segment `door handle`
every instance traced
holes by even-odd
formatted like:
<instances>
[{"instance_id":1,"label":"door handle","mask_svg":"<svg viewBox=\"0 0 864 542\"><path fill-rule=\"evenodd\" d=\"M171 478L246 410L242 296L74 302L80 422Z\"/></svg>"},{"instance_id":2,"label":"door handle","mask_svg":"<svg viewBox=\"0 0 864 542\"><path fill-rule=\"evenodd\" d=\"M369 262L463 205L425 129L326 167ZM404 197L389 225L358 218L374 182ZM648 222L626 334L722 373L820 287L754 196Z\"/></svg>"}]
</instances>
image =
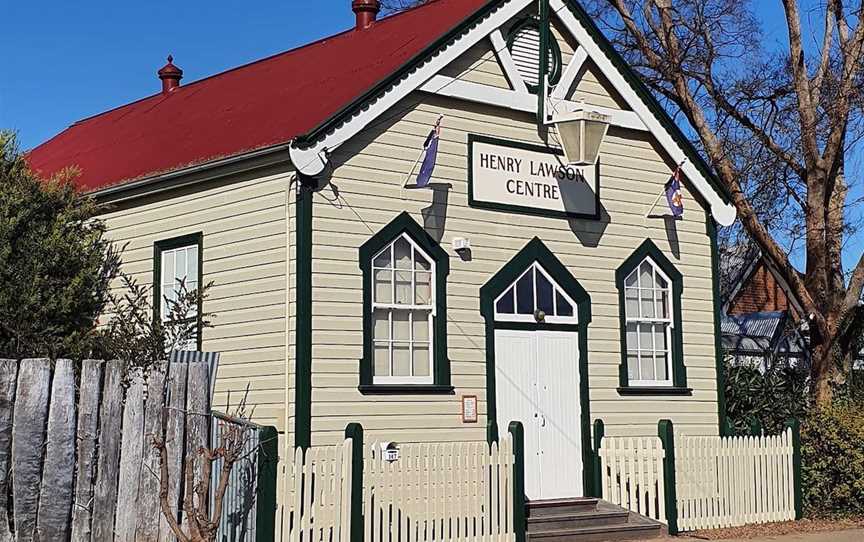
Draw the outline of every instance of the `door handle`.
<instances>
[{"instance_id":1,"label":"door handle","mask_svg":"<svg viewBox=\"0 0 864 542\"><path fill-rule=\"evenodd\" d=\"M546 425L546 419L545 415L541 415L541 427L545 427Z\"/></svg>"}]
</instances>

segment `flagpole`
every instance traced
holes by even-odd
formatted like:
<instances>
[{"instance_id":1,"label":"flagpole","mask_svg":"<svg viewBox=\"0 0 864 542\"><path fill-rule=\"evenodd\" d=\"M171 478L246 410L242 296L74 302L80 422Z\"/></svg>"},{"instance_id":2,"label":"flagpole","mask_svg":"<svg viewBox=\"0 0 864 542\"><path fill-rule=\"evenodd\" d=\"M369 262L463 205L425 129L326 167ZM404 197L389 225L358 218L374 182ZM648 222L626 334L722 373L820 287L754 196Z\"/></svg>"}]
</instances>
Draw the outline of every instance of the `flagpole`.
<instances>
[{"instance_id":1,"label":"flagpole","mask_svg":"<svg viewBox=\"0 0 864 542\"><path fill-rule=\"evenodd\" d=\"M666 186L665 184L660 193L649 208L645 216L647 218L651 218L651 213L656 206L660 199L665 195L666 191ZM686 159L678 164L677 168L673 173L673 177L679 172L687 160Z\"/></svg>"}]
</instances>

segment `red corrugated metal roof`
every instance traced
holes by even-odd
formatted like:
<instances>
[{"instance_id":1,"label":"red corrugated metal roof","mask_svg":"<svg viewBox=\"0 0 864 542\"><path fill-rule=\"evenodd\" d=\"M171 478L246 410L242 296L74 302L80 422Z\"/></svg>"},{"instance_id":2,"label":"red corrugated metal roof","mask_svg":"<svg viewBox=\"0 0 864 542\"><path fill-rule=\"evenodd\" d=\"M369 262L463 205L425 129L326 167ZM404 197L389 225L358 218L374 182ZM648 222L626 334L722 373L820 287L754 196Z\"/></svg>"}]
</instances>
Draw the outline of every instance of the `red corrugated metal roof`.
<instances>
[{"instance_id":1,"label":"red corrugated metal roof","mask_svg":"<svg viewBox=\"0 0 864 542\"><path fill-rule=\"evenodd\" d=\"M352 30L179 87L166 96L160 93L80 121L28 153L28 159L32 167L46 177L67 166L77 166L82 172L77 182L82 189L89 191L286 142L315 128L392 74L475 12L490 0L436 0L423 6L380 20L367 30Z\"/></svg>"}]
</instances>

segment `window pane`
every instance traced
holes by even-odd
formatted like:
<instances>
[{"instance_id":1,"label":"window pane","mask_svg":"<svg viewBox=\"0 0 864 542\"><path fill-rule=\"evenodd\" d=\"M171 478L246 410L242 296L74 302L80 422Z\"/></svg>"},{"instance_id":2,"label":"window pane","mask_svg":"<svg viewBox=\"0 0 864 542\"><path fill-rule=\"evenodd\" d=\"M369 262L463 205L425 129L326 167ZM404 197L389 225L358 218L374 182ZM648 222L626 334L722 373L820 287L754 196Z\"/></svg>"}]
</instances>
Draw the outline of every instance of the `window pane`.
<instances>
[{"instance_id":1,"label":"window pane","mask_svg":"<svg viewBox=\"0 0 864 542\"><path fill-rule=\"evenodd\" d=\"M415 273L416 290L415 291L415 304L422 305L426 305L431 304L432 299L431 290L431 273L423 271Z\"/></svg>"},{"instance_id":2,"label":"window pane","mask_svg":"<svg viewBox=\"0 0 864 542\"><path fill-rule=\"evenodd\" d=\"M656 353L656 380L662 381L670 379L667 368L667 363L668 353Z\"/></svg>"},{"instance_id":3,"label":"window pane","mask_svg":"<svg viewBox=\"0 0 864 542\"><path fill-rule=\"evenodd\" d=\"M423 377L426 376L430 376L429 347L424 344L414 344L413 349L413 376Z\"/></svg>"},{"instance_id":4,"label":"window pane","mask_svg":"<svg viewBox=\"0 0 864 542\"><path fill-rule=\"evenodd\" d=\"M641 360L640 364L641 368L641 380L656 380L655 376L654 361L653 356L650 352L642 351L641 356Z\"/></svg>"},{"instance_id":5,"label":"window pane","mask_svg":"<svg viewBox=\"0 0 864 542\"><path fill-rule=\"evenodd\" d=\"M390 328L388 316L389 311L385 309L377 309L373 311L373 338L379 340L388 340L390 337Z\"/></svg>"},{"instance_id":6,"label":"window pane","mask_svg":"<svg viewBox=\"0 0 864 542\"><path fill-rule=\"evenodd\" d=\"M391 256L391 247L388 247L381 252L378 256L374 258L373 263L373 267L392 267Z\"/></svg>"},{"instance_id":7,"label":"window pane","mask_svg":"<svg viewBox=\"0 0 864 542\"><path fill-rule=\"evenodd\" d=\"M642 310L641 315L644 318L655 318L655 305L653 297L654 291L650 289L640 289L641 305Z\"/></svg>"},{"instance_id":8,"label":"window pane","mask_svg":"<svg viewBox=\"0 0 864 542\"><path fill-rule=\"evenodd\" d=\"M188 250L187 263L187 286L190 292L198 287L197 283L198 279L198 246L190 246Z\"/></svg>"},{"instance_id":9,"label":"window pane","mask_svg":"<svg viewBox=\"0 0 864 542\"><path fill-rule=\"evenodd\" d=\"M412 327L413 331L412 340L416 342L429 342L429 317L432 315L427 311L413 311L412 315L413 319Z\"/></svg>"},{"instance_id":10,"label":"window pane","mask_svg":"<svg viewBox=\"0 0 864 542\"><path fill-rule=\"evenodd\" d=\"M634 350L638 348L637 337L636 335L637 325L636 323L630 323L626 325L626 346L628 350Z\"/></svg>"},{"instance_id":11,"label":"window pane","mask_svg":"<svg viewBox=\"0 0 864 542\"><path fill-rule=\"evenodd\" d=\"M662 290L657 293L658 295L658 317L666 319L670 318L669 313L669 295L668 290Z\"/></svg>"},{"instance_id":12,"label":"window pane","mask_svg":"<svg viewBox=\"0 0 864 542\"><path fill-rule=\"evenodd\" d=\"M496 311L501 314L513 314L515 310L514 303L514 290L511 286L498 301L496 305Z\"/></svg>"},{"instance_id":13,"label":"window pane","mask_svg":"<svg viewBox=\"0 0 864 542\"><path fill-rule=\"evenodd\" d=\"M533 269L529 269L517 282L516 286L517 314L533 314L534 310L534 290Z\"/></svg>"},{"instance_id":14,"label":"window pane","mask_svg":"<svg viewBox=\"0 0 864 542\"><path fill-rule=\"evenodd\" d=\"M548 315L554 315L553 296L553 287L544 274L538 271L536 274L537 309L544 311Z\"/></svg>"},{"instance_id":15,"label":"window pane","mask_svg":"<svg viewBox=\"0 0 864 542\"><path fill-rule=\"evenodd\" d=\"M640 271L640 288L652 288L654 283L652 277L653 273L653 269L650 263L644 260L640 266L639 273Z\"/></svg>"},{"instance_id":16,"label":"window pane","mask_svg":"<svg viewBox=\"0 0 864 542\"><path fill-rule=\"evenodd\" d=\"M393 343L393 376L411 376L411 361L409 343Z\"/></svg>"},{"instance_id":17,"label":"window pane","mask_svg":"<svg viewBox=\"0 0 864 542\"><path fill-rule=\"evenodd\" d=\"M666 331L667 325L661 324L656 324L654 328L655 349L661 351L668 350L668 346L666 340Z\"/></svg>"},{"instance_id":18,"label":"window pane","mask_svg":"<svg viewBox=\"0 0 864 542\"><path fill-rule=\"evenodd\" d=\"M392 330L393 334L392 339L395 340L406 341L410 340L410 333L409 312L404 310L392 310L392 324L393 328Z\"/></svg>"},{"instance_id":19,"label":"window pane","mask_svg":"<svg viewBox=\"0 0 864 542\"><path fill-rule=\"evenodd\" d=\"M625 286L628 287L636 287L637 285L637 272L633 271L626 277L625 282Z\"/></svg>"},{"instance_id":20,"label":"window pane","mask_svg":"<svg viewBox=\"0 0 864 542\"><path fill-rule=\"evenodd\" d=\"M161 282L163 286L173 289L174 279L175 255L174 251L166 251L162 253L162 271ZM167 294L167 291L163 291L162 294Z\"/></svg>"},{"instance_id":21,"label":"window pane","mask_svg":"<svg viewBox=\"0 0 864 542\"><path fill-rule=\"evenodd\" d=\"M657 288L665 289L668 288L668 284L666 280L658 273L655 273L656 285Z\"/></svg>"},{"instance_id":22,"label":"window pane","mask_svg":"<svg viewBox=\"0 0 864 542\"><path fill-rule=\"evenodd\" d=\"M388 343L377 343L376 341L374 351L374 376L390 376L390 371L389 348Z\"/></svg>"},{"instance_id":23,"label":"window pane","mask_svg":"<svg viewBox=\"0 0 864 542\"><path fill-rule=\"evenodd\" d=\"M413 304L412 277L413 273L409 271L395 271L395 303L400 304Z\"/></svg>"},{"instance_id":24,"label":"window pane","mask_svg":"<svg viewBox=\"0 0 864 542\"><path fill-rule=\"evenodd\" d=\"M569 317L573 316L573 306L558 292L556 292L556 308L558 316L565 316Z\"/></svg>"},{"instance_id":25,"label":"window pane","mask_svg":"<svg viewBox=\"0 0 864 542\"><path fill-rule=\"evenodd\" d=\"M385 270L376 270L374 273L375 288L374 286L374 301L380 303L393 303L391 277L393 272Z\"/></svg>"},{"instance_id":26,"label":"window pane","mask_svg":"<svg viewBox=\"0 0 864 542\"><path fill-rule=\"evenodd\" d=\"M411 269L411 254L412 248L409 242L404 237L400 237L393 244L395 263L396 268L401 269Z\"/></svg>"},{"instance_id":27,"label":"window pane","mask_svg":"<svg viewBox=\"0 0 864 542\"><path fill-rule=\"evenodd\" d=\"M639 380L639 376L638 359L636 353L628 353L627 359L628 371L628 378L631 380Z\"/></svg>"},{"instance_id":28,"label":"window pane","mask_svg":"<svg viewBox=\"0 0 864 542\"><path fill-rule=\"evenodd\" d=\"M186 259L187 253L186 249L178 249L175 253L175 268L174 272L175 282L175 287L179 289L180 282L186 278L187 274Z\"/></svg>"},{"instance_id":29,"label":"window pane","mask_svg":"<svg viewBox=\"0 0 864 542\"><path fill-rule=\"evenodd\" d=\"M416 250L415 250L414 254L415 262L415 271L431 271L431 264L426 258L423 254Z\"/></svg>"},{"instance_id":30,"label":"window pane","mask_svg":"<svg viewBox=\"0 0 864 542\"><path fill-rule=\"evenodd\" d=\"M649 324L638 324L639 342L639 349L643 351L650 351L653 349L652 334L652 326Z\"/></svg>"},{"instance_id":31,"label":"window pane","mask_svg":"<svg viewBox=\"0 0 864 542\"><path fill-rule=\"evenodd\" d=\"M634 318L638 318L640 315L638 308L638 290L634 288L625 288L625 313L626 317Z\"/></svg>"}]
</instances>

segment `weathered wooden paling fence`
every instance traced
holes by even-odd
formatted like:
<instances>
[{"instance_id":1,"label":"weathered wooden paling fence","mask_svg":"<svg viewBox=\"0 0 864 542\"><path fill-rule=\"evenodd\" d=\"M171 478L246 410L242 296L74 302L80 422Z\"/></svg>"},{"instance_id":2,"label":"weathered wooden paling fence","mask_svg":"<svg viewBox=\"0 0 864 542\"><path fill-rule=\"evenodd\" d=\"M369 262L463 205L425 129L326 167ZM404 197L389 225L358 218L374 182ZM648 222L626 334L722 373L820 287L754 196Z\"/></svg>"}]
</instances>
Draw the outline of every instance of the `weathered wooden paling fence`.
<instances>
[{"instance_id":1,"label":"weathered wooden paling fence","mask_svg":"<svg viewBox=\"0 0 864 542\"><path fill-rule=\"evenodd\" d=\"M670 421L660 421L659 438L599 437L599 482L602 498L638 513L666 523L672 533L796 519L800 517L800 447L797 434L797 424L792 424L780 435L728 436L697 436L675 435Z\"/></svg>"},{"instance_id":2,"label":"weathered wooden paling fence","mask_svg":"<svg viewBox=\"0 0 864 542\"><path fill-rule=\"evenodd\" d=\"M436 444L407 444L399 446L399 460L389 462L377 441L367 446L364 455L364 539L368 542L399 542L461 540L482 540L509 541L514 539L513 518L513 478L514 458L511 436L506 436L499 443L471 442Z\"/></svg>"},{"instance_id":3,"label":"weathered wooden paling fence","mask_svg":"<svg viewBox=\"0 0 864 542\"><path fill-rule=\"evenodd\" d=\"M76 542L135 541L174 541L174 537L162 515L159 500L159 459L151 441L155 434L165 438L168 460L169 500L178 512L184 459L193 455L190 451L209 446L209 372L207 363L161 363L149 373L146 383L138 377L124 390L120 362L83 361L77 378L71 360L28 359L20 361L0 359L0 541L71 540Z\"/></svg>"},{"instance_id":4,"label":"weathered wooden paling fence","mask_svg":"<svg viewBox=\"0 0 864 542\"><path fill-rule=\"evenodd\" d=\"M643 515L662 522L666 523L664 478L663 477L663 462L665 455L661 440L655 436L630 438L604 438L599 452L601 468L601 495L603 499Z\"/></svg>"}]
</instances>

